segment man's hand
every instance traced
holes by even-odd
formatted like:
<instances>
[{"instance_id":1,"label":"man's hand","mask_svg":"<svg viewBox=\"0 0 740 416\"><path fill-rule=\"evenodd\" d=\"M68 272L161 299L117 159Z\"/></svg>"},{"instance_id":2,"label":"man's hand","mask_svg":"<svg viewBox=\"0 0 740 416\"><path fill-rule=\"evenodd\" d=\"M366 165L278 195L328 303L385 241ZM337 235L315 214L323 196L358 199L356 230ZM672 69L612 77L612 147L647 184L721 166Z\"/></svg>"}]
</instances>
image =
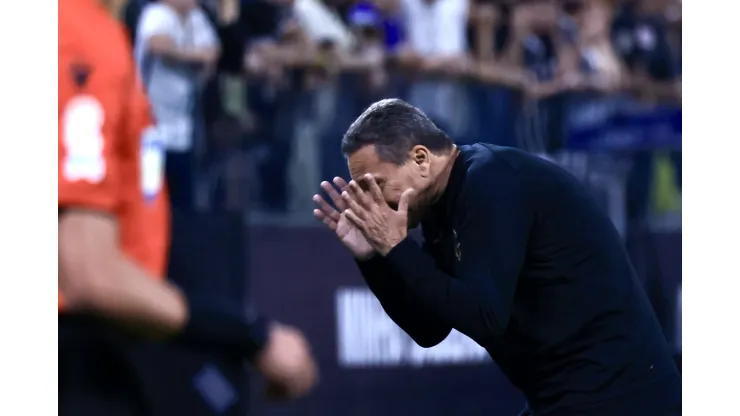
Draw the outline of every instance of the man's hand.
<instances>
[{"instance_id":1,"label":"man's hand","mask_svg":"<svg viewBox=\"0 0 740 416\"><path fill-rule=\"evenodd\" d=\"M407 189L401 196L397 210L392 209L386 202L378 185L373 176L369 174L364 178L368 186L368 193L364 192L355 181L351 181L348 188L341 195L348 207L342 215L347 217L352 224L359 229L370 244L379 253L384 256L406 237L408 230L408 207L410 199L414 189Z\"/></svg>"},{"instance_id":2,"label":"man's hand","mask_svg":"<svg viewBox=\"0 0 740 416\"><path fill-rule=\"evenodd\" d=\"M319 208L314 210L314 216L334 232L342 243L353 255L358 260L366 260L372 257L376 252L359 230L343 214L347 207L347 205L340 195L336 188L342 191L348 189L348 184L342 178L336 177L333 181L335 186L326 181L321 183L321 187L329 196L337 209L333 208L321 195L314 195L313 199Z\"/></svg>"},{"instance_id":3,"label":"man's hand","mask_svg":"<svg viewBox=\"0 0 740 416\"><path fill-rule=\"evenodd\" d=\"M311 356L308 344L301 332L296 329L279 324L274 324L270 330L268 342L264 349L255 359L255 367L269 381L266 393L270 398L293 399L305 395L317 381L317 370L315 362Z\"/></svg>"}]
</instances>

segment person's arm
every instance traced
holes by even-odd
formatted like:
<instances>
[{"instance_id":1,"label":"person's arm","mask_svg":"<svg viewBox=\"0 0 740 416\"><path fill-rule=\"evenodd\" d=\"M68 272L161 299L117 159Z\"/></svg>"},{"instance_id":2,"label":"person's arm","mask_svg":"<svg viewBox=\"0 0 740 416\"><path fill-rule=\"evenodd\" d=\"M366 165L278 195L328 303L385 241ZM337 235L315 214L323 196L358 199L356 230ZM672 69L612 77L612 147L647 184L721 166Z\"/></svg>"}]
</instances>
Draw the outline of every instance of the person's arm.
<instances>
[{"instance_id":1,"label":"person's arm","mask_svg":"<svg viewBox=\"0 0 740 416\"><path fill-rule=\"evenodd\" d=\"M432 73L440 72L451 75L464 75L469 69L470 58L467 54L467 28L469 8L469 0L445 0L440 6L441 10L438 30L440 34L438 38L437 52L434 56L423 57L422 71Z\"/></svg>"},{"instance_id":2,"label":"person's arm","mask_svg":"<svg viewBox=\"0 0 740 416\"><path fill-rule=\"evenodd\" d=\"M578 30L574 23L568 19L558 19L557 24L552 25L549 37L553 44L557 70L554 79L542 82L538 81L530 82L527 92L531 99L544 99L564 92L571 89L579 89L587 86L587 81L580 70L580 58L581 54L578 45L578 39L579 35Z\"/></svg>"},{"instance_id":3,"label":"person's arm","mask_svg":"<svg viewBox=\"0 0 740 416\"><path fill-rule=\"evenodd\" d=\"M88 207L67 202L59 218L59 287L64 296L65 308L72 312L91 312L113 320L141 334L156 338L167 338L181 332L188 320L188 309L184 295L175 287L168 283L159 282L125 257L118 249L119 234L117 220L102 207Z\"/></svg>"},{"instance_id":4,"label":"person's arm","mask_svg":"<svg viewBox=\"0 0 740 416\"><path fill-rule=\"evenodd\" d=\"M525 71L520 67L512 65L499 57L495 56L494 50L496 42L496 26L500 17L495 5L489 4L482 4L477 6L478 17L476 20L476 39L477 53L479 60L476 66L475 75L478 80L485 83L496 84L516 89L522 89L528 84L529 80Z\"/></svg>"},{"instance_id":5,"label":"person's arm","mask_svg":"<svg viewBox=\"0 0 740 416\"><path fill-rule=\"evenodd\" d=\"M365 46L361 51L343 52L338 53L339 65L342 71L353 72L381 71L383 70L382 66L385 61L385 52L382 45L377 44Z\"/></svg>"},{"instance_id":6,"label":"person's arm","mask_svg":"<svg viewBox=\"0 0 740 416\"><path fill-rule=\"evenodd\" d=\"M548 81L540 82L535 79L529 84L526 92L530 99L544 99L561 93L570 88L576 88L583 83L582 77L577 74L571 74L566 77L553 79Z\"/></svg>"},{"instance_id":7,"label":"person's arm","mask_svg":"<svg viewBox=\"0 0 740 416\"><path fill-rule=\"evenodd\" d=\"M525 71L520 68L511 66L501 61L496 61L490 60L478 63L476 70L476 75L479 80L485 83L497 84L516 89L521 89L526 87L532 80Z\"/></svg>"},{"instance_id":8,"label":"person's arm","mask_svg":"<svg viewBox=\"0 0 740 416\"><path fill-rule=\"evenodd\" d=\"M357 261L358 266L369 288L380 302L386 314L420 346L426 348L432 347L443 341L451 331L452 327L437 320L433 319L408 296L404 283L384 258L376 256L366 261Z\"/></svg>"},{"instance_id":9,"label":"person's arm","mask_svg":"<svg viewBox=\"0 0 740 416\"><path fill-rule=\"evenodd\" d=\"M237 307L214 311L215 304L196 299L186 299L182 292L169 283L158 281L128 259L119 249L120 237L116 215L120 209L123 182L134 172L120 159L121 148L138 147L138 131L132 131L128 124L137 109L130 105L137 96L133 65L127 75L115 76L105 63L91 62L90 74L80 87L74 73L60 79L65 91L71 91L62 104L59 126L59 162L58 192L59 286L66 310L73 312L86 312L106 318L143 335L154 338L180 337L203 342L215 348L235 352L251 359L266 342L266 323L263 319L245 320ZM210 339L204 333L213 320L229 321L229 328L221 336Z\"/></svg>"},{"instance_id":10,"label":"person's arm","mask_svg":"<svg viewBox=\"0 0 740 416\"><path fill-rule=\"evenodd\" d=\"M312 66L316 65L319 59L320 53L318 46L310 37L300 24L300 22L294 15L281 22L281 30L280 41L270 58L280 65L290 68Z\"/></svg>"},{"instance_id":11,"label":"person's arm","mask_svg":"<svg viewBox=\"0 0 740 416\"><path fill-rule=\"evenodd\" d=\"M238 21L241 9L241 5L239 0L219 0L217 6L216 11L216 15L219 25L230 25Z\"/></svg>"},{"instance_id":12,"label":"person's arm","mask_svg":"<svg viewBox=\"0 0 740 416\"><path fill-rule=\"evenodd\" d=\"M509 25L508 34L505 45L500 57L500 61L510 67L517 68L522 68L524 63L523 60L523 45L526 38L532 32L531 27L531 14L526 8L521 5L515 5L511 13L511 24Z\"/></svg>"},{"instance_id":13,"label":"person's arm","mask_svg":"<svg viewBox=\"0 0 740 416\"><path fill-rule=\"evenodd\" d=\"M197 63L209 66L214 66L217 62L221 55L221 45L216 28L204 10L199 8L194 11L193 21L194 39L194 47L192 50L199 58L194 61Z\"/></svg>"},{"instance_id":14,"label":"person's arm","mask_svg":"<svg viewBox=\"0 0 740 416\"><path fill-rule=\"evenodd\" d=\"M638 88L638 94L649 102L654 103L660 103L664 105L680 105L682 98L681 79L669 80L657 80L646 75L647 76L635 78L642 82L637 82L633 87Z\"/></svg>"},{"instance_id":15,"label":"person's arm","mask_svg":"<svg viewBox=\"0 0 740 416\"><path fill-rule=\"evenodd\" d=\"M154 340L170 340L198 350L230 355L247 359L269 380L271 388L284 397L295 397L305 394L315 381L316 370L307 345L301 333L292 328L269 322L257 315L245 316L241 306L221 299L211 299L192 296L188 299L178 288L166 281L159 281L128 259L118 248L118 223L105 205L90 204L90 200L66 197L60 211L58 235L59 245L59 288L63 296L65 311L69 313L89 313L110 321L127 329L135 335Z\"/></svg>"},{"instance_id":16,"label":"person's arm","mask_svg":"<svg viewBox=\"0 0 740 416\"><path fill-rule=\"evenodd\" d=\"M122 147L138 146L138 131L132 132L126 124L132 117L131 98L136 95L133 63L124 77L108 72L105 63L88 62L90 66L89 75L81 82L74 72L60 78L60 91L73 91L64 95L59 119L58 230L58 282L63 313L82 313L100 317L143 337L158 340L165 339L205 351L222 353L249 360L272 382L277 384L285 394L291 397L305 393L315 381L315 368L304 338L296 330L271 323L256 314L247 315L242 305L193 294L187 296L170 283L160 281L130 260L120 249L119 225L116 216L121 206L121 186L125 177L136 173L120 160L118 153ZM127 72L116 68L117 73Z\"/></svg>"},{"instance_id":17,"label":"person's arm","mask_svg":"<svg viewBox=\"0 0 740 416\"><path fill-rule=\"evenodd\" d=\"M60 188L60 211L58 227L59 288L63 296L65 311L76 313L89 313L111 321L144 338L156 340L173 339L206 350L232 353L252 360L263 348L267 340L267 322L258 316L244 317L236 305L223 305L203 299L187 298L178 288L166 281L160 281L127 258L119 249L119 236L118 223L108 205L71 193L71 187ZM223 322L226 329L212 333L209 326L217 322Z\"/></svg>"},{"instance_id":18,"label":"person's arm","mask_svg":"<svg viewBox=\"0 0 740 416\"><path fill-rule=\"evenodd\" d=\"M189 48L182 48L177 46L172 36L173 27L178 24L177 17L172 12L158 4L153 4L146 7L142 13L137 29L137 37L143 41L148 53L181 62L205 65L214 63L218 58L220 52L218 44Z\"/></svg>"},{"instance_id":19,"label":"person's arm","mask_svg":"<svg viewBox=\"0 0 740 416\"><path fill-rule=\"evenodd\" d=\"M268 6L257 3L243 6L242 15L243 24L247 30L246 35L247 39L244 57L244 67L248 74L261 74L272 72L280 72L284 69L309 66L316 64L318 53L317 46L311 40L300 26L297 19L292 16L285 16L276 5Z\"/></svg>"},{"instance_id":20,"label":"person's arm","mask_svg":"<svg viewBox=\"0 0 740 416\"><path fill-rule=\"evenodd\" d=\"M534 217L533 210L523 186L506 163L501 162L486 171L472 173L460 197L461 201L457 209L462 218L457 232L459 246L455 249L459 257L455 279L438 269L433 258L422 251L421 247L408 236L387 253L385 259L402 280L407 289L407 296L420 304L436 318L476 340L501 337L508 323L519 274L524 264L530 229Z\"/></svg>"},{"instance_id":21,"label":"person's arm","mask_svg":"<svg viewBox=\"0 0 740 416\"><path fill-rule=\"evenodd\" d=\"M473 25L475 32L475 54L478 59L485 61L492 60L494 56L495 34L495 29L499 16L495 5L491 4L479 4L474 5L469 15L469 24Z\"/></svg>"}]
</instances>

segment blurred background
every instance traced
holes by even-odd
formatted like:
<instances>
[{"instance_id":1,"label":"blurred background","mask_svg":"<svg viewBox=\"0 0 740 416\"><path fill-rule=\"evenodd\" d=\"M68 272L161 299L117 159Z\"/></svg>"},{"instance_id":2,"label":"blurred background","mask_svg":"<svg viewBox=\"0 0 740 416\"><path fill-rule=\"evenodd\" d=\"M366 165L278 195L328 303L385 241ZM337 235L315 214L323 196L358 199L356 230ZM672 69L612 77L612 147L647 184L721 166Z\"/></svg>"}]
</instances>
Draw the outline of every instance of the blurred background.
<instances>
[{"instance_id":1,"label":"blurred background","mask_svg":"<svg viewBox=\"0 0 740 416\"><path fill-rule=\"evenodd\" d=\"M432 349L419 348L387 318L364 284L350 257L312 217L312 197L321 181L348 174L339 144L345 130L367 105L380 98L400 97L421 108L459 143L484 142L524 149L563 165L592 189L620 232L680 363L681 211L681 0L275 0L130 0L122 10L160 128L168 131L167 176L174 208L171 272L190 290L204 290L253 302L260 311L305 330L322 370L321 384L312 396L291 404L271 405L255 394L248 404L254 415L443 415L516 414L524 402L480 348L457 332ZM227 415L234 401L248 401L237 376L206 356L188 365L195 388L209 407ZM147 60L146 41L157 24L162 5L186 12L172 36L177 47L196 53L219 50L197 64Z\"/></svg>"}]
</instances>

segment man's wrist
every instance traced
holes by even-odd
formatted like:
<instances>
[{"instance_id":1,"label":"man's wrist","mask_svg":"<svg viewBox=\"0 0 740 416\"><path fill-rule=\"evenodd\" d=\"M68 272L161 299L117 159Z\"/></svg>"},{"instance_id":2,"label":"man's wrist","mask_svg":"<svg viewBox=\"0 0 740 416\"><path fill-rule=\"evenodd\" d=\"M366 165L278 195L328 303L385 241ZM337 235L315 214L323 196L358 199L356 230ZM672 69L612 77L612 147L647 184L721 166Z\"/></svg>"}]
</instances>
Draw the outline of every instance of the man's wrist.
<instances>
[{"instance_id":1,"label":"man's wrist","mask_svg":"<svg viewBox=\"0 0 740 416\"><path fill-rule=\"evenodd\" d=\"M382 255L384 257L391 251L399 244L403 241L405 240L406 236L405 235L403 236L399 236L399 238L395 238L391 240L386 243L382 247L378 249L378 253Z\"/></svg>"},{"instance_id":2,"label":"man's wrist","mask_svg":"<svg viewBox=\"0 0 740 416\"><path fill-rule=\"evenodd\" d=\"M354 255L354 259L358 262L365 262L370 260L377 256L377 252L373 251L369 253L358 254L360 255Z\"/></svg>"},{"instance_id":3,"label":"man's wrist","mask_svg":"<svg viewBox=\"0 0 740 416\"><path fill-rule=\"evenodd\" d=\"M217 300L193 299L189 299L190 318L184 329L175 339L197 349L228 354L251 360L263 349L267 341L270 322L266 319L254 313L246 315L240 306Z\"/></svg>"}]
</instances>

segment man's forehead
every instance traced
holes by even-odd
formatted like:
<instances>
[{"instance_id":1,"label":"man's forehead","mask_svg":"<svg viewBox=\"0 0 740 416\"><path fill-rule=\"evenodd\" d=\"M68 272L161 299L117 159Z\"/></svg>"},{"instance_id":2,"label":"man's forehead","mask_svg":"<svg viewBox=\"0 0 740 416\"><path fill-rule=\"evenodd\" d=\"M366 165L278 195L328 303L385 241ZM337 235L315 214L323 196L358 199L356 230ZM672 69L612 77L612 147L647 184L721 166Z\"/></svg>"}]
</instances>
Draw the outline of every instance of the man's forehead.
<instances>
[{"instance_id":1,"label":"man's forehead","mask_svg":"<svg viewBox=\"0 0 740 416\"><path fill-rule=\"evenodd\" d=\"M348 161L350 174L354 180L357 180L369 173L375 176L380 176L383 165L374 149L374 146L365 146L349 156Z\"/></svg>"},{"instance_id":2,"label":"man's forehead","mask_svg":"<svg viewBox=\"0 0 740 416\"><path fill-rule=\"evenodd\" d=\"M385 174L373 169L365 170L367 169L350 169L350 175L352 179L359 182L363 182L367 174L371 174L376 182L380 183L385 181Z\"/></svg>"}]
</instances>

